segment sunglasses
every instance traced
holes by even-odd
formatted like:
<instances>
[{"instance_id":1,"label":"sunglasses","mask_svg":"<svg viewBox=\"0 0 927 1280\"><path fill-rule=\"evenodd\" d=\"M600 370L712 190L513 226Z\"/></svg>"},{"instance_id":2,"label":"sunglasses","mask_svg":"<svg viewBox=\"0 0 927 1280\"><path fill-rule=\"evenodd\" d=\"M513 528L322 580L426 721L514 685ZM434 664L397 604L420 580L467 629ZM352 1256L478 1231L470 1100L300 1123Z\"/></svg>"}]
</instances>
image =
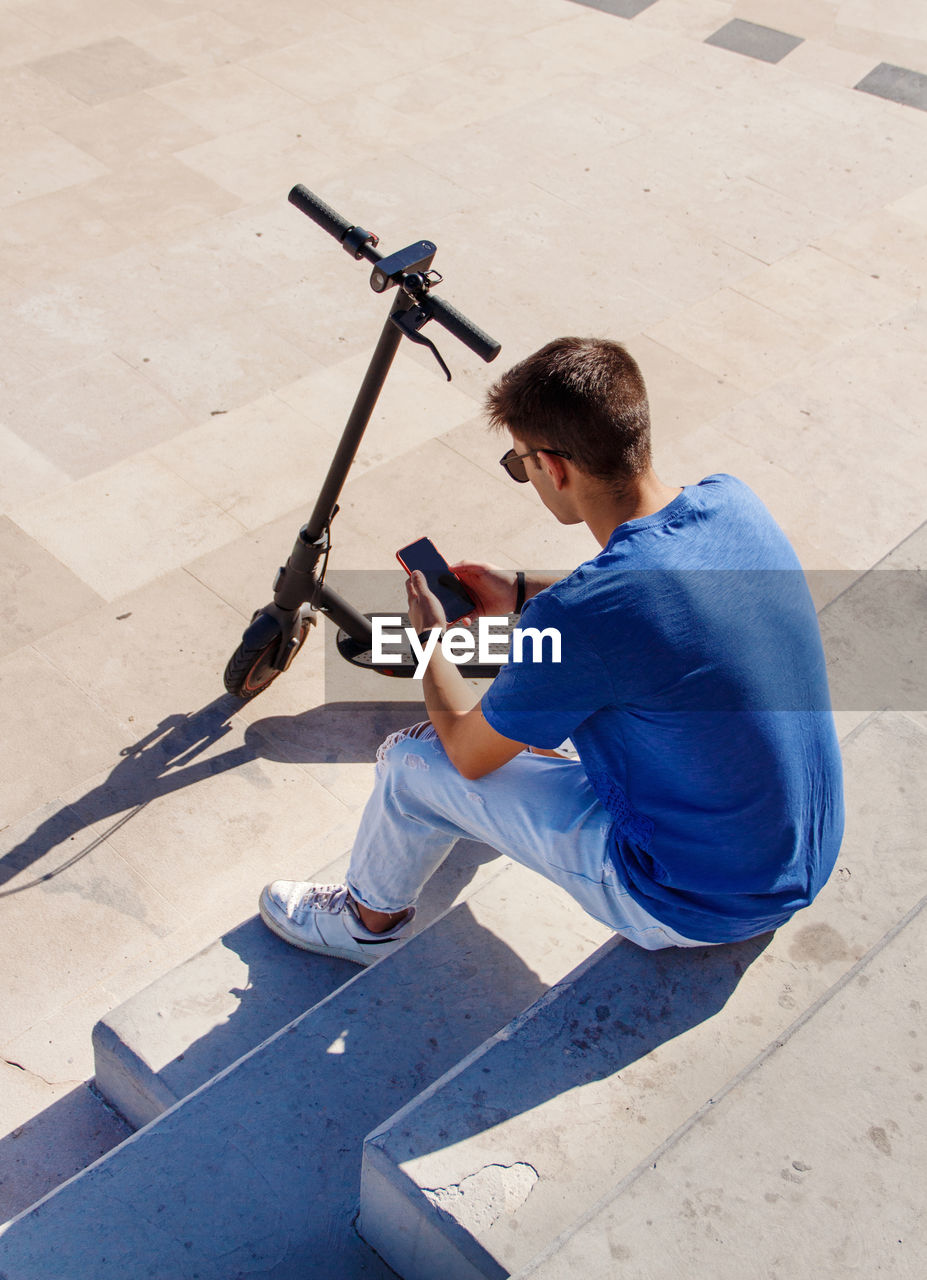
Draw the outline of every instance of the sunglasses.
<instances>
[{"instance_id":1,"label":"sunglasses","mask_svg":"<svg viewBox=\"0 0 927 1280\"><path fill-rule=\"evenodd\" d=\"M528 483L528 476L524 463L524 459L535 456L542 452L560 457L572 461L572 455L567 452L554 449L542 448L533 450L521 455L516 454L515 449L510 449L500 460L500 464L511 478L518 483Z\"/></svg>"}]
</instances>

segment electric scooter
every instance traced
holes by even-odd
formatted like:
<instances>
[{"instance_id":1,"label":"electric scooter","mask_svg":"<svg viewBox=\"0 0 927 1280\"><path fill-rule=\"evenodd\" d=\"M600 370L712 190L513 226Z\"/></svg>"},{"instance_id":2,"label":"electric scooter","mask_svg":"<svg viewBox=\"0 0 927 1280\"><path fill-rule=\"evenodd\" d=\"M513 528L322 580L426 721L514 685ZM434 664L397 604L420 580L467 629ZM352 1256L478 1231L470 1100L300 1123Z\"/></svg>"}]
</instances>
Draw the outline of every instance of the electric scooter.
<instances>
[{"instance_id":1,"label":"electric scooter","mask_svg":"<svg viewBox=\"0 0 927 1280\"><path fill-rule=\"evenodd\" d=\"M452 375L433 342L420 331L432 319L488 363L500 352L500 345L447 302L431 293L443 277L432 268L437 246L423 239L387 256L378 249L379 237L341 216L303 185L296 185L289 194L289 201L335 238L355 260L371 262L370 288L379 295L395 290L391 307L309 520L300 530L285 566L279 569L273 582L273 601L256 611L224 673L226 691L244 701L257 696L291 665L320 613L338 627L337 650L347 661L386 676L411 677L417 664L407 648L386 662L374 662L371 615L362 613L324 582L331 544L331 523L338 510L338 499L402 338L429 348L449 381ZM495 677L499 666L467 662L464 668L469 676Z\"/></svg>"}]
</instances>

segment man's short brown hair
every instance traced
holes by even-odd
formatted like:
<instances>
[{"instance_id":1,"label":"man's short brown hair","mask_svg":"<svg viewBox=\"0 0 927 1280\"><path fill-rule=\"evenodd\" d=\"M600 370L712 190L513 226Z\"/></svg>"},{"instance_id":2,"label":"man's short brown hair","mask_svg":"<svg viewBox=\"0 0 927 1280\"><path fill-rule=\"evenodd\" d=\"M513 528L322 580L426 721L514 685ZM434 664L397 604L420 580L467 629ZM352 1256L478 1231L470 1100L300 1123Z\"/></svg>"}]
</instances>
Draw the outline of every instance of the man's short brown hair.
<instances>
[{"instance_id":1,"label":"man's short brown hair","mask_svg":"<svg viewBox=\"0 0 927 1280\"><path fill-rule=\"evenodd\" d=\"M566 450L580 469L600 479L613 482L645 472L650 464L650 418L646 389L638 365L622 345L605 339L564 337L551 342L507 371L487 393L487 408L491 425L507 429L530 447Z\"/></svg>"}]
</instances>

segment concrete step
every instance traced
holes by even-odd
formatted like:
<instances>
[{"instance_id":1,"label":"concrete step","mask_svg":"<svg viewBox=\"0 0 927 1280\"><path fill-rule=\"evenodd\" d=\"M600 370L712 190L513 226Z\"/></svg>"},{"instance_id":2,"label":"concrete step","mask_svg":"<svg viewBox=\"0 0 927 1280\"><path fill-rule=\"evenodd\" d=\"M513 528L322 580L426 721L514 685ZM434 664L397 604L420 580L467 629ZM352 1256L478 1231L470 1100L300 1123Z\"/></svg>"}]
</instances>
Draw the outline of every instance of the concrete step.
<instances>
[{"instance_id":1,"label":"concrete step","mask_svg":"<svg viewBox=\"0 0 927 1280\"><path fill-rule=\"evenodd\" d=\"M601 945L608 933L549 883L515 865L503 863L498 875L387 959L357 976L0 1231L0 1274L7 1280L60 1280L61 1276L93 1276L95 1280L223 1280L256 1273L274 1280L313 1276L343 1279L392 1274L352 1229L358 1203L362 1144L367 1133L469 1053Z\"/></svg>"},{"instance_id":2,"label":"concrete step","mask_svg":"<svg viewBox=\"0 0 927 1280\"><path fill-rule=\"evenodd\" d=\"M649 954L615 938L567 979L368 1137L364 1154L360 1233L405 1280L470 1280L511 1275L528 1266L608 1193L660 1160L663 1149L694 1120L710 1130L713 1101L760 1064L767 1079L777 1080L780 1045L827 1000L860 960L883 942L927 890L922 834L927 817L921 780L927 768L927 733L905 716L887 715L870 720L845 746L849 823L837 872L815 903L774 934L739 945ZM728 1126L732 1160L741 1169L755 1151L780 1152L785 1085L772 1083L767 1110L756 1104L747 1127ZM737 1190L721 1150L692 1179L702 1196L717 1185ZM856 1150L861 1187L878 1180L880 1156L873 1139ZM888 1130L885 1115L895 1115L880 1090L878 1106L861 1109L858 1125ZM650 1271L641 1228L634 1233L643 1275L676 1273L676 1264ZM569 1267L542 1271L545 1278L588 1273L571 1252ZM826 1217L829 1192L824 1170L813 1187ZM902 979L892 997L897 1017L907 1010ZM791 1139L781 1150L802 1161L801 1145ZM766 1189L792 1194L780 1178ZM840 1060L842 1039L835 1038L830 1052ZM715 1274L709 1263L694 1274ZM604 1261L597 1275L612 1275ZM878 816L893 813L891 827Z\"/></svg>"},{"instance_id":3,"label":"concrete step","mask_svg":"<svg viewBox=\"0 0 927 1280\"><path fill-rule=\"evenodd\" d=\"M164 974L100 1019L92 1031L96 1089L135 1129L146 1124L357 975L359 967L347 961L304 953L279 939L255 915L182 964ZM419 906L416 928L419 933L454 905L463 901L500 871L504 863L495 851L477 842L459 841L452 856L427 885ZM342 882L349 858L345 854L311 877L319 883Z\"/></svg>"},{"instance_id":4,"label":"concrete step","mask_svg":"<svg viewBox=\"0 0 927 1280\"><path fill-rule=\"evenodd\" d=\"M769 1057L760 1060L657 1153L641 1162L602 1203L593 1202L574 1229L519 1274L520 1280L560 1280L568 1276L607 1280L651 1255L656 1237L668 1272L728 1280L781 1274L784 1262L796 1274L839 1280L852 1273L921 1276L927 1273L927 1243L923 1230L923 1177L927 1162L927 1127L923 1123L922 1056L915 1046L922 1034L921 1004L927 983L927 913L923 905L828 996L813 1018L802 1020Z\"/></svg>"}]
</instances>

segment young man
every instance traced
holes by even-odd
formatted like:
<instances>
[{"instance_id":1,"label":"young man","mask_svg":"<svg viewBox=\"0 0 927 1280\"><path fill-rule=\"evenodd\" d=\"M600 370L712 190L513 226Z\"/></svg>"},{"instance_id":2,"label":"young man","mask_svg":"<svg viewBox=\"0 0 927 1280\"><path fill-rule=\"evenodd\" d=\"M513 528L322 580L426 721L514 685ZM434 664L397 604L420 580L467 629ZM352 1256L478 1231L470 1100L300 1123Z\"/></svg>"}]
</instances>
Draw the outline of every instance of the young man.
<instances>
[{"instance_id":1,"label":"young man","mask_svg":"<svg viewBox=\"0 0 927 1280\"><path fill-rule=\"evenodd\" d=\"M502 466L516 482L529 482L558 522L586 524L602 550L562 580L532 578L472 562L454 566L487 616L510 614L527 598L521 625L560 632L562 662L508 662L477 705L459 669L436 648L422 681L429 721L391 735L378 751L375 788L363 816L344 886L277 881L263 889L259 908L268 927L296 946L369 964L406 939L421 888L461 836L481 840L557 883L591 914L645 949L724 943L772 930L813 899L834 866L843 829L842 774L815 611L794 551L762 503L742 482L719 474L682 489L664 484L652 470L647 396L638 367L620 344L568 337L551 343L504 375L488 395L491 422L512 435ZM417 572L407 583L410 621L420 633L446 624L440 605ZM578 762L549 754L568 737L577 749Z\"/></svg>"}]
</instances>

